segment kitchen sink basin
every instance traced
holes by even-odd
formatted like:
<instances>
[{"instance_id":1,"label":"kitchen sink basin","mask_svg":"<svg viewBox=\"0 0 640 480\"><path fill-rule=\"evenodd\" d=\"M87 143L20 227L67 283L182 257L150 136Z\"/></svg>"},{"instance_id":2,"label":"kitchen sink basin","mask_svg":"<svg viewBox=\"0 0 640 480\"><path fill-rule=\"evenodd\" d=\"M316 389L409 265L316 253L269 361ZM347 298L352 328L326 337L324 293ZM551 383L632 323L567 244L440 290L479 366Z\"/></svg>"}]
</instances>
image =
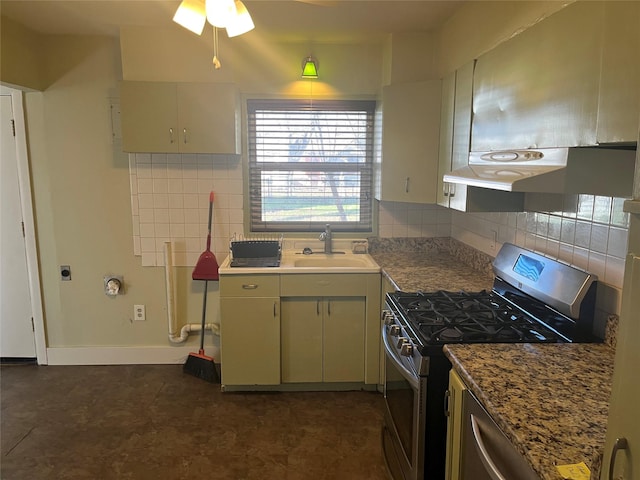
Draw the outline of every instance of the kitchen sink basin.
<instances>
[{"instance_id":1,"label":"kitchen sink basin","mask_svg":"<svg viewBox=\"0 0 640 480\"><path fill-rule=\"evenodd\" d=\"M368 257L345 256L319 255L314 255L314 257L297 259L293 262L295 267L347 268L363 268L370 267L375 265Z\"/></svg>"}]
</instances>

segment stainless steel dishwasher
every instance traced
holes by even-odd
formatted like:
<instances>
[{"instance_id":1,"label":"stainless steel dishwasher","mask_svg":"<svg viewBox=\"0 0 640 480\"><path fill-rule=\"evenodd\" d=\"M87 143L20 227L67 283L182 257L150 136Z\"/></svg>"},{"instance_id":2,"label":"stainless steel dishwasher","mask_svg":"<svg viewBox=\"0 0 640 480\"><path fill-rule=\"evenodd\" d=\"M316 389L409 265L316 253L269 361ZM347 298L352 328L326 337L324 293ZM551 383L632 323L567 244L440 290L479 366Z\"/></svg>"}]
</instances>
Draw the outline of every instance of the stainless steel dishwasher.
<instances>
[{"instance_id":1,"label":"stainless steel dishwasher","mask_svg":"<svg viewBox=\"0 0 640 480\"><path fill-rule=\"evenodd\" d=\"M524 458L513 446L476 398L468 390L464 392L463 403L464 420L463 429L462 461L461 476L462 480L541 480Z\"/></svg>"}]
</instances>

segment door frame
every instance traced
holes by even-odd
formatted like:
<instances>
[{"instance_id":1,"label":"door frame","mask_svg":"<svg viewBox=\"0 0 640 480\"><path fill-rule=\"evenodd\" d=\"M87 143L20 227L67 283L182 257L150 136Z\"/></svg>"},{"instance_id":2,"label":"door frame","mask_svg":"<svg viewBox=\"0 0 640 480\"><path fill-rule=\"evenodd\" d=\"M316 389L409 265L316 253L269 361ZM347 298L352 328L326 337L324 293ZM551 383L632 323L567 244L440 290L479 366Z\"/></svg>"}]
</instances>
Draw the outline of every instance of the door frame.
<instances>
[{"instance_id":1,"label":"door frame","mask_svg":"<svg viewBox=\"0 0 640 480\"><path fill-rule=\"evenodd\" d=\"M33 321L35 347L38 365L47 365L48 361L46 345L46 334L43 310L37 247L31 187L31 176L29 164L23 97L23 91L3 86L0 90L0 94L11 96L15 131L17 167L20 192L20 205L24 226L24 234L29 291Z\"/></svg>"}]
</instances>

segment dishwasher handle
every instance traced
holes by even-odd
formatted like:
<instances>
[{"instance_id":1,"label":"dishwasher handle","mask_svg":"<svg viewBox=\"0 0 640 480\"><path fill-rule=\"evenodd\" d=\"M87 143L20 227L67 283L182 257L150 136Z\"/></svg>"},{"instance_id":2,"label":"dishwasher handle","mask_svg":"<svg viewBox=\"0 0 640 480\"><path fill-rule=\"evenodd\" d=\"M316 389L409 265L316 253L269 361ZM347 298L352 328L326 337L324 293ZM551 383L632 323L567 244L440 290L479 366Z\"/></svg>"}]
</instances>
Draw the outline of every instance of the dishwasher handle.
<instances>
[{"instance_id":1,"label":"dishwasher handle","mask_svg":"<svg viewBox=\"0 0 640 480\"><path fill-rule=\"evenodd\" d=\"M475 415L471 414L470 418L471 422L473 438L476 446L480 455L480 459L485 467L487 472L492 480L508 480L502 474L492 459L484 443L480 425Z\"/></svg>"},{"instance_id":2,"label":"dishwasher handle","mask_svg":"<svg viewBox=\"0 0 640 480\"><path fill-rule=\"evenodd\" d=\"M617 454L619 450L624 450L628 449L628 443L626 438L622 437L616 439L612 448L611 456L609 462L608 480L614 480L614 472Z\"/></svg>"}]
</instances>

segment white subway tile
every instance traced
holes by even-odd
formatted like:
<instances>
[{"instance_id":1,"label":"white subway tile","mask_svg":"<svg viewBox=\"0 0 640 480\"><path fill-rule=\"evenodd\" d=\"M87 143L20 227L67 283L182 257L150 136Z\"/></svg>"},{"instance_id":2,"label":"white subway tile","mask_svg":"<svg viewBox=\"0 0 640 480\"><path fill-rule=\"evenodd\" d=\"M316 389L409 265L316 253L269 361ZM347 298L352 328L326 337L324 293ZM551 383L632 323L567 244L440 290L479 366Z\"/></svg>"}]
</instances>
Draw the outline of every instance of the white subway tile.
<instances>
[{"instance_id":1,"label":"white subway tile","mask_svg":"<svg viewBox=\"0 0 640 480\"><path fill-rule=\"evenodd\" d=\"M591 228L592 224L590 222L582 221L577 221L576 226L574 244L579 247L588 248L590 244L591 236Z\"/></svg>"},{"instance_id":2,"label":"white subway tile","mask_svg":"<svg viewBox=\"0 0 640 480\"><path fill-rule=\"evenodd\" d=\"M593 219L594 199L594 195L580 194L578 197L578 203L577 218L579 219L591 221Z\"/></svg>"},{"instance_id":3,"label":"white subway tile","mask_svg":"<svg viewBox=\"0 0 640 480\"><path fill-rule=\"evenodd\" d=\"M609 230L609 234L607 252L608 255L613 256L620 258L624 258L627 252L628 236L628 230L624 228L611 227Z\"/></svg>"},{"instance_id":4,"label":"white subway tile","mask_svg":"<svg viewBox=\"0 0 640 480\"><path fill-rule=\"evenodd\" d=\"M589 255L587 270L588 272L596 274L600 278L605 278L606 255L591 251Z\"/></svg>"},{"instance_id":5,"label":"white subway tile","mask_svg":"<svg viewBox=\"0 0 640 480\"><path fill-rule=\"evenodd\" d=\"M622 289L623 285L625 265L625 260L621 258L609 256L606 259L606 265L605 270L604 281L608 284L617 288Z\"/></svg>"},{"instance_id":6,"label":"white subway tile","mask_svg":"<svg viewBox=\"0 0 640 480\"><path fill-rule=\"evenodd\" d=\"M611 218L612 198L613 197L595 196L594 202L593 221L600 223L609 224Z\"/></svg>"},{"instance_id":7,"label":"white subway tile","mask_svg":"<svg viewBox=\"0 0 640 480\"><path fill-rule=\"evenodd\" d=\"M591 237L589 247L591 250L600 253L606 253L609 234L609 226L595 223L591 224Z\"/></svg>"},{"instance_id":8,"label":"white subway tile","mask_svg":"<svg viewBox=\"0 0 640 480\"><path fill-rule=\"evenodd\" d=\"M574 247L572 264L579 269L586 270L588 269L589 255L589 250L585 248Z\"/></svg>"},{"instance_id":9,"label":"white subway tile","mask_svg":"<svg viewBox=\"0 0 640 480\"><path fill-rule=\"evenodd\" d=\"M154 238L156 234L155 229L155 223L142 223L139 225L140 229L140 235L143 239L150 238Z\"/></svg>"},{"instance_id":10,"label":"white subway tile","mask_svg":"<svg viewBox=\"0 0 640 480\"><path fill-rule=\"evenodd\" d=\"M154 221L161 224L166 223L166 224L170 223L169 213L169 209L167 208L159 208L154 210Z\"/></svg>"},{"instance_id":11,"label":"white subway tile","mask_svg":"<svg viewBox=\"0 0 640 480\"><path fill-rule=\"evenodd\" d=\"M153 205L154 209L164 209L168 208L169 204L169 198L168 194L164 193L158 193L153 195Z\"/></svg>"}]
</instances>

